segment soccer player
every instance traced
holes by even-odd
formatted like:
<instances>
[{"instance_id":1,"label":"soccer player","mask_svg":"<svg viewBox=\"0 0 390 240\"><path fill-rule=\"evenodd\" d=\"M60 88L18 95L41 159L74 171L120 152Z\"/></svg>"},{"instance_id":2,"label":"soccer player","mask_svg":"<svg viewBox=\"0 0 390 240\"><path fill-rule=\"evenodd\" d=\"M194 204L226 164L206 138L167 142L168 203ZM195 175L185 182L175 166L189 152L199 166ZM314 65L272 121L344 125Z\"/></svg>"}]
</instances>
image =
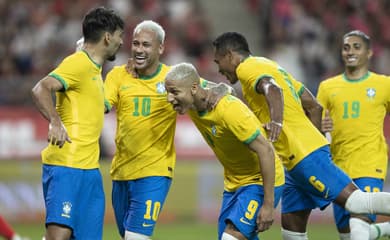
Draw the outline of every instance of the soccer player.
<instances>
[{"instance_id":1,"label":"soccer player","mask_svg":"<svg viewBox=\"0 0 390 240\"><path fill-rule=\"evenodd\" d=\"M357 214L374 213L386 215L390 215L390 194L385 192L375 193L369 193L361 191L344 172L332 162L328 142L318 129L321 129L322 108L313 96L301 83L297 81L287 72L276 63L266 58L252 56L247 42L244 36L235 32L228 32L221 35L213 42L215 62L219 65L219 72L226 76L232 85L240 80L243 90L243 94L250 108L262 122L266 123L267 128L271 131L270 136L276 150L281 158L286 170L286 183L282 198L282 233L283 239L307 239L306 226L311 210L317 207L323 209L333 201L349 211Z\"/></svg>"},{"instance_id":2,"label":"soccer player","mask_svg":"<svg viewBox=\"0 0 390 240\"><path fill-rule=\"evenodd\" d=\"M148 20L140 23L134 28L131 50L131 64L114 67L107 75L105 82L106 99L109 101L108 110L115 106L117 116L116 149L111 168L112 186L112 203L119 233L126 240L147 240L152 236L158 216L162 209L170 187L174 171L176 156L174 145L174 138L176 122L176 113L167 101L164 80L170 67L159 61L164 49L165 31L159 24L153 21ZM202 81L203 87L212 86L212 82Z\"/></svg>"},{"instance_id":3,"label":"soccer player","mask_svg":"<svg viewBox=\"0 0 390 240\"><path fill-rule=\"evenodd\" d=\"M258 239L257 233L267 230L273 223L273 210L277 205L281 195L284 182L284 171L280 159L276 156L272 146L267 140L261 124L253 113L237 97L226 95L216 103L207 103L208 96L214 93L200 87L200 78L196 70L191 64L182 63L172 67L166 77L165 85L167 92L167 99L172 105L175 111L181 114L188 112L191 118L206 141L218 158L224 168L224 192L218 227L218 239L226 240L245 239ZM215 105L214 109L208 110L206 105Z\"/></svg>"},{"instance_id":4,"label":"soccer player","mask_svg":"<svg viewBox=\"0 0 390 240\"><path fill-rule=\"evenodd\" d=\"M0 236L4 237L7 240L28 240L28 238L24 238L19 236L14 230L1 215L0 218Z\"/></svg>"},{"instance_id":5,"label":"soccer player","mask_svg":"<svg viewBox=\"0 0 390 240\"><path fill-rule=\"evenodd\" d=\"M372 51L369 37L363 32L356 30L344 35L341 53L345 68L344 73L328 79L320 83L317 99L327 112L327 118L323 121L331 121L331 126L324 123L323 132L331 132L331 151L334 163L348 174L362 191L371 192L378 192L383 190L383 182L387 172L388 154L387 146L383 131L383 127L385 115L390 112L390 78L386 76L377 74L369 71L369 61L372 55ZM376 239L381 236L390 234L390 223L370 224L376 221L376 215L365 215L355 216L334 203L333 208L335 221L340 235L340 239Z\"/></svg>"},{"instance_id":6,"label":"soccer player","mask_svg":"<svg viewBox=\"0 0 390 240\"><path fill-rule=\"evenodd\" d=\"M41 113L49 122L48 140L49 144L42 152L43 170L42 177L43 189L46 211L46 228L45 239L102 239L102 233L105 204L104 194L101 175L99 169L99 139L103 125L105 103L104 98L103 83L101 75L102 67L105 60L114 60L116 53L123 43L122 39L124 24L123 20L114 11L100 7L91 10L85 15L82 25L84 44L82 50L74 53L64 59L58 67L36 84L32 90L33 99ZM55 108L51 95L56 92L56 103Z\"/></svg>"}]
</instances>

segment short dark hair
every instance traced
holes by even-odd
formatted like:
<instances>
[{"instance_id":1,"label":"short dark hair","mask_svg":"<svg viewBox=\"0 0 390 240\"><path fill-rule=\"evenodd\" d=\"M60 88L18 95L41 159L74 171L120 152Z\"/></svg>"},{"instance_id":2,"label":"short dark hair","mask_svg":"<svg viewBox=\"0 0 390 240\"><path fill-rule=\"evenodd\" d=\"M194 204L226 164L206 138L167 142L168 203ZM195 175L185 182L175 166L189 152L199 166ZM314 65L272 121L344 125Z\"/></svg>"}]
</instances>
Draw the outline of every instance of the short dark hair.
<instances>
[{"instance_id":1,"label":"short dark hair","mask_svg":"<svg viewBox=\"0 0 390 240\"><path fill-rule=\"evenodd\" d=\"M83 21L82 28L85 43L86 42L90 42L94 43L98 42L101 38L104 32L114 33L117 29L124 29L124 22L119 15L116 14L114 10L108 9L104 7L99 7L91 10L86 14Z\"/></svg>"},{"instance_id":2,"label":"short dark hair","mask_svg":"<svg viewBox=\"0 0 390 240\"><path fill-rule=\"evenodd\" d=\"M247 41L245 37L241 34L236 32L225 32L219 36L213 41L213 45L218 53L223 55L226 54L228 50L230 50L238 52L241 54L248 55L250 54L249 46Z\"/></svg>"},{"instance_id":3,"label":"short dark hair","mask_svg":"<svg viewBox=\"0 0 390 240\"><path fill-rule=\"evenodd\" d=\"M355 36L361 38L367 47L367 49L371 48L371 42L370 38L367 34L362 31L358 30L355 30L351 31L347 33L343 36L343 40L346 40L344 39L351 36Z\"/></svg>"}]
</instances>

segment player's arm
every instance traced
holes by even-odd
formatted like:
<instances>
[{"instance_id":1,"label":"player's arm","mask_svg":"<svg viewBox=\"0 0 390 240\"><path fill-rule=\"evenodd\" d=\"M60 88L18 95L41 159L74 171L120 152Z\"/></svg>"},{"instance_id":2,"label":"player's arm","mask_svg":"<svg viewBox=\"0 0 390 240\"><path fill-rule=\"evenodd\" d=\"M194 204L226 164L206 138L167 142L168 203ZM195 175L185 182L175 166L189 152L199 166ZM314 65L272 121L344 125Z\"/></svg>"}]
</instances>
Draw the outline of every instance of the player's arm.
<instances>
[{"instance_id":1,"label":"player's arm","mask_svg":"<svg viewBox=\"0 0 390 240\"><path fill-rule=\"evenodd\" d=\"M322 131L321 126L322 114L323 108L309 90L305 87L303 87L303 90L300 96L302 106L306 114L313 124L318 130Z\"/></svg>"},{"instance_id":2,"label":"player's arm","mask_svg":"<svg viewBox=\"0 0 390 240\"><path fill-rule=\"evenodd\" d=\"M329 97L328 99L329 94L324 86L323 82L321 82L318 89L317 95L317 99L320 105L324 108L322 114L321 128L321 132L325 133L325 134L330 142L330 132L333 131L333 121L331 117L330 118L329 105Z\"/></svg>"},{"instance_id":3,"label":"player's arm","mask_svg":"<svg viewBox=\"0 0 390 240\"><path fill-rule=\"evenodd\" d=\"M269 137L271 142L276 142L281 132L283 120L284 103L282 90L276 83L272 77L266 76L259 81L256 86L256 90L259 94L263 94L265 96L268 106L270 114L271 122L266 123L266 129L270 132Z\"/></svg>"},{"instance_id":4,"label":"player's arm","mask_svg":"<svg viewBox=\"0 0 390 240\"><path fill-rule=\"evenodd\" d=\"M63 89L62 83L53 77L47 76L42 79L33 87L32 92L32 97L35 104L40 112L49 122L49 127L48 140L52 145L57 145L61 148L66 142L71 142L66 130L59 115L54 106L54 103L52 99L52 94L55 92Z\"/></svg>"},{"instance_id":5,"label":"player's arm","mask_svg":"<svg viewBox=\"0 0 390 240\"><path fill-rule=\"evenodd\" d=\"M261 168L261 172L263 179L264 197L264 201L262 206L257 217L257 221L258 231L261 232L267 230L271 226L273 222L274 212L274 195L275 173L275 158L274 151L272 146L262 135L258 135L249 145L249 148L253 151L257 153Z\"/></svg>"},{"instance_id":6,"label":"player's arm","mask_svg":"<svg viewBox=\"0 0 390 240\"><path fill-rule=\"evenodd\" d=\"M208 94L206 101L208 104L206 108L210 110L213 109L222 97L228 94L236 95L234 89L230 86L224 83L215 83L201 78L201 87L205 89L209 89L211 92L211 94Z\"/></svg>"}]
</instances>

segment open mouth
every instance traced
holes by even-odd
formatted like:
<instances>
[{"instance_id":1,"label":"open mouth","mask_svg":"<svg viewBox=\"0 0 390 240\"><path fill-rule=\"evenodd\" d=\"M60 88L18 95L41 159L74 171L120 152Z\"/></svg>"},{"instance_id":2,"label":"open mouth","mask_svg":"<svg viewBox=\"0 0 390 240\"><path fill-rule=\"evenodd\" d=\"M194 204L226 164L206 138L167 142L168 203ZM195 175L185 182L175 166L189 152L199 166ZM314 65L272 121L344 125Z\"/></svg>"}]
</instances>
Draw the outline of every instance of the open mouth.
<instances>
[{"instance_id":1,"label":"open mouth","mask_svg":"<svg viewBox=\"0 0 390 240\"><path fill-rule=\"evenodd\" d=\"M142 56L135 56L135 62L136 64L140 64L140 65L145 63L146 59L146 57Z\"/></svg>"}]
</instances>

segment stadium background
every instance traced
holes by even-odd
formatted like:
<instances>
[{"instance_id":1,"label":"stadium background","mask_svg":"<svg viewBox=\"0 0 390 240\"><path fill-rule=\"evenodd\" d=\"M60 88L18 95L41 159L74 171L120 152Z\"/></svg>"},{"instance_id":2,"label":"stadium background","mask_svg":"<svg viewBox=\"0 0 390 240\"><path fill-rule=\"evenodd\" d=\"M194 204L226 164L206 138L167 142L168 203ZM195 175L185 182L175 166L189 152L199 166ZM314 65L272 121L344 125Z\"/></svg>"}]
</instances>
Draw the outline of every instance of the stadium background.
<instances>
[{"instance_id":1,"label":"stadium background","mask_svg":"<svg viewBox=\"0 0 390 240\"><path fill-rule=\"evenodd\" d=\"M126 63L128 57L132 28L143 19L151 19L160 23L166 30L165 52L161 61L170 64L186 61L194 63L203 77L216 82L226 81L217 71L217 66L213 63L211 42L214 37L225 31L238 31L247 36L253 54L265 56L275 60L302 81L316 94L319 82L325 78L343 71L339 54L341 37L346 32L353 29L363 30L372 37L374 53L370 70L390 75L390 32L387 28L390 24L390 0L326 0L322 1L302 0L194 0L190 1L170 0L83 0L76 1L56 0L0 0L0 213L25 234L30 234L23 226L35 226L43 233L44 209L40 180L40 152L46 144L47 124L32 105L29 91L34 84L57 65L60 60L74 50L76 41L80 38L82 17L90 7L102 5L115 8L125 20L126 26L124 44L115 62L104 65L104 75L114 65ZM215 228L223 182L222 169L188 118L180 116L177 127L176 144L178 155L174 182L161 218L162 224L174 224L174 231L178 231L178 222L200 222ZM114 150L115 114L108 114L101 140L102 155L101 160L107 199L106 223L111 226L114 221L110 203L109 163ZM324 212L315 211L311 218L311 223L331 226L333 233L331 214L329 209ZM385 131L389 143L390 137L390 123L386 120ZM390 191L390 184L386 181L385 190Z\"/></svg>"}]
</instances>

